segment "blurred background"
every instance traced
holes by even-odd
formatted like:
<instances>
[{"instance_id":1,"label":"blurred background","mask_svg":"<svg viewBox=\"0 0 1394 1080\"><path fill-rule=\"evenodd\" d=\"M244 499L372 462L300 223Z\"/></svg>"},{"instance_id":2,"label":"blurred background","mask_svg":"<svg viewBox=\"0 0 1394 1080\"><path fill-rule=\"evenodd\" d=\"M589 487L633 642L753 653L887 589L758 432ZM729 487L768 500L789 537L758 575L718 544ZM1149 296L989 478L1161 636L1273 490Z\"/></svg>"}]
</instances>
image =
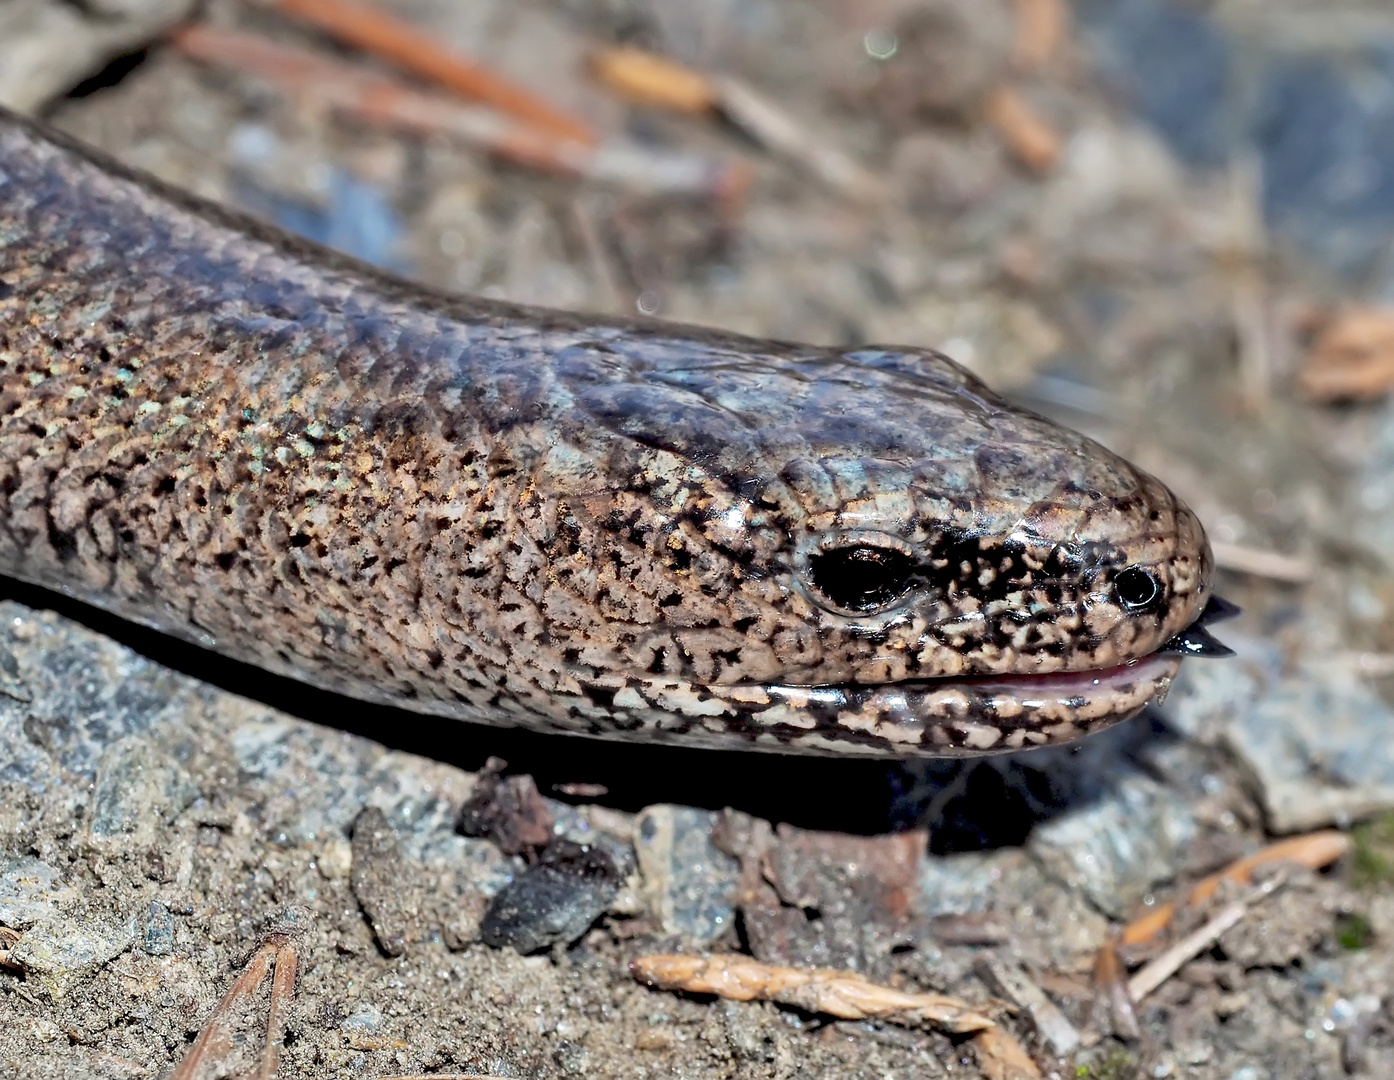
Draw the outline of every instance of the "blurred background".
<instances>
[{"instance_id":1,"label":"blurred background","mask_svg":"<svg viewBox=\"0 0 1394 1080\"><path fill-rule=\"evenodd\" d=\"M1378 0L377 0L373 8L335 0L0 0L0 103L34 115L164 180L440 288L547 306L668 318L828 345L872 341L937 346L1015 400L1087 432L1166 480L1202 515L1222 566L1219 591L1246 611L1218 633L1241 654L1232 663L1191 663L1166 706L1076 752L892 771L879 767L791 766L769 782L750 764L677 783L665 797L868 831L926 824L937 855L1020 846L1099 911L1120 917L1161 881L1216 866L1262 839L1331 827L1350 831L1368 875L1321 900L1327 938L1254 963L1289 972L1287 1039L1333 1038L1331 1052L1211 1048L1149 1074L1255 1079L1377 1070L1339 1040L1380 1030L1392 959L1376 946L1394 918L1387 892L1394 846L1394 390L1394 8ZM1003 875L998 864L944 864L920 884L946 910ZM508 744L539 776L605 770L606 749L558 764L526 740ZM1354 912L1364 921L1345 954L1329 927ZM1218 977L1216 995L1268 991ZM606 781L623 806L633 771Z\"/></svg>"}]
</instances>

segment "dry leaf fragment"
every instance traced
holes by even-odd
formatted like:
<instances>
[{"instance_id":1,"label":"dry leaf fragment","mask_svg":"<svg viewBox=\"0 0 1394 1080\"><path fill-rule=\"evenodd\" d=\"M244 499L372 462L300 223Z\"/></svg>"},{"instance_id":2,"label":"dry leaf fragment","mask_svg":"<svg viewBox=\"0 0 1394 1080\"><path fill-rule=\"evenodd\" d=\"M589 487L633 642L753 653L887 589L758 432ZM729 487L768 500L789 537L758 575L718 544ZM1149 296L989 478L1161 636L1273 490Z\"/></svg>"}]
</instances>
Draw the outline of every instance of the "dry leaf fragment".
<instances>
[{"instance_id":1,"label":"dry leaf fragment","mask_svg":"<svg viewBox=\"0 0 1394 1080\"><path fill-rule=\"evenodd\" d=\"M979 1013L967 1002L944 995L908 992L877 984L853 972L769 965L739 954L705 957L658 954L639 957L629 965L636 979L654 988L715 995L734 1000L766 1000L844 1019L880 1018L895 1023L913 1026L924 1024L955 1034L979 1031L992 1027L994 1021Z\"/></svg>"},{"instance_id":2,"label":"dry leaf fragment","mask_svg":"<svg viewBox=\"0 0 1394 1080\"><path fill-rule=\"evenodd\" d=\"M1127 1041L1135 1041L1141 1038L1141 1029L1127 983L1126 971L1118 954L1116 940L1108 940L1096 954L1092 977L1095 1000L1092 1022L1100 1029L1106 1030Z\"/></svg>"},{"instance_id":3,"label":"dry leaf fragment","mask_svg":"<svg viewBox=\"0 0 1394 1080\"><path fill-rule=\"evenodd\" d=\"M1394 308L1352 307L1337 314L1319 335L1305 358L1298 379L1299 388L1308 399L1320 402L1377 399L1394 389Z\"/></svg>"},{"instance_id":4,"label":"dry leaf fragment","mask_svg":"<svg viewBox=\"0 0 1394 1080\"><path fill-rule=\"evenodd\" d=\"M1000 1027L995 1026L976 1033L971 1041L977 1056L978 1064L985 1080L1039 1080L1042 1074L1034 1061L1018 1041Z\"/></svg>"},{"instance_id":5,"label":"dry leaf fragment","mask_svg":"<svg viewBox=\"0 0 1394 1080\"><path fill-rule=\"evenodd\" d=\"M663 57L630 48L602 50L592 55L592 70L612 90L632 101L694 114L717 111L767 149L805 167L826 185L857 201L874 204L887 198L887 188L880 178L836 146L831 145L823 132L807 128L780 105L741 79L695 71Z\"/></svg>"}]
</instances>

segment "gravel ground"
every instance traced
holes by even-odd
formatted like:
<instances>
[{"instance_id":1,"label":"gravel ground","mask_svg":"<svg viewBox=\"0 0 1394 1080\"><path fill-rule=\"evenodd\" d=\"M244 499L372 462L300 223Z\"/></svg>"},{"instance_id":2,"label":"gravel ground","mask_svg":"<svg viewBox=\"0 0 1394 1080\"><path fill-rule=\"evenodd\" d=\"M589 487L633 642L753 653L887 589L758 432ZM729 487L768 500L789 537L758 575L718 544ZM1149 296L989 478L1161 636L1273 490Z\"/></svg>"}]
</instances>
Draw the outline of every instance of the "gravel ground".
<instances>
[{"instance_id":1,"label":"gravel ground","mask_svg":"<svg viewBox=\"0 0 1394 1080\"><path fill-rule=\"evenodd\" d=\"M948 992L995 1011L1048 1076L1241 1080L1394 1075L1394 754L1386 735L1394 721L1394 406L1309 404L1293 380L1312 337L1342 304L1394 302L1394 15L1374 0L1079 0L1060 47L1035 60L1019 31L1031 0L683 3L672 0L393 0L388 7L583 116L608 138L748 165L754 182L738 202L655 194L500 165L445 137L408 138L346 121L253 77L196 65L156 39L183 4L0 2L0 94L127 162L438 286L552 306L655 314L765 335L831 343L876 340L938 345L1020 400L1085 430L1165 478L1197 509L1226 556L1219 590L1246 610L1220 631L1239 659L1190 666L1165 706L1072 752L1048 751L965 765L881 765L609 746L433 721L339 700L123 626L59 598L7 584L0 625L0 926L19 935L0 970L0 1077L159 1077L174 1067L233 980L267 940L296 949L301 966L279 1075L291 1078L482 1074L500 1077L923 1077L988 1075L963 1038L769 1005L669 994L639 986L626 965L649 952L742 952L772 963L849 969L902 989ZM1325 873L1298 872L1139 1006L1134 1035L1095 1006L1090 984L1098 950L1122 922L1275 838L1331 826L1351 834L1355 851ZM812 144L861 161L880 187L868 200L716 121L626 106L585 75L588 49L622 41L742 78L790 113ZM208 1076L245 1076L259 1061L269 1008L265 987L238 1010ZM200 18L353 57L261 8L214 0ZM1001 1009L1002 971L1023 973L1063 1012L1063 1030L1032 1008ZM1000 109L1006 87L1059 142L1034 159Z\"/></svg>"}]
</instances>

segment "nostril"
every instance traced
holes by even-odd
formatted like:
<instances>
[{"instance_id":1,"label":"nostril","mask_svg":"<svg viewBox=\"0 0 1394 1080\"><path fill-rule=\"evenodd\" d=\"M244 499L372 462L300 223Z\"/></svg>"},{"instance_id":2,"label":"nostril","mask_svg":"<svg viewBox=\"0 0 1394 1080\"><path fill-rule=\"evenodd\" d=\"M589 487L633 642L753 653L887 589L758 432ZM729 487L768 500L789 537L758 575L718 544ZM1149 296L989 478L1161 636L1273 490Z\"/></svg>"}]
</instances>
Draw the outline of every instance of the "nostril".
<instances>
[{"instance_id":1,"label":"nostril","mask_svg":"<svg viewBox=\"0 0 1394 1080\"><path fill-rule=\"evenodd\" d=\"M1160 586L1154 575L1145 568L1138 566L1131 566L1118 573L1114 583L1115 593L1121 603L1130 610L1144 609L1156 600L1160 592Z\"/></svg>"}]
</instances>

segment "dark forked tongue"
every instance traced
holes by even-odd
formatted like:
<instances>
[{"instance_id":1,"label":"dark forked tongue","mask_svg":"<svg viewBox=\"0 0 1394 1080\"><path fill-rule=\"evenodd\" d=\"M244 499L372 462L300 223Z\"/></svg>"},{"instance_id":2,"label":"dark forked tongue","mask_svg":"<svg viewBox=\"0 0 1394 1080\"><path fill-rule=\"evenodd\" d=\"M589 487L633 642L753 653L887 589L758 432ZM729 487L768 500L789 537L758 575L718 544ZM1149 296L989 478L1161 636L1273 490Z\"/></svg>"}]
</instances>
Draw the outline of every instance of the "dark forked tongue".
<instances>
[{"instance_id":1,"label":"dark forked tongue","mask_svg":"<svg viewBox=\"0 0 1394 1080\"><path fill-rule=\"evenodd\" d=\"M1234 650L1214 638L1205 627L1211 624L1232 618L1240 614L1241 610L1238 606L1213 595L1194 623L1188 628L1167 641L1158 649L1158 654L1208 658L1221 658L1235 655Z\"/></svg>"}]
</instances>

